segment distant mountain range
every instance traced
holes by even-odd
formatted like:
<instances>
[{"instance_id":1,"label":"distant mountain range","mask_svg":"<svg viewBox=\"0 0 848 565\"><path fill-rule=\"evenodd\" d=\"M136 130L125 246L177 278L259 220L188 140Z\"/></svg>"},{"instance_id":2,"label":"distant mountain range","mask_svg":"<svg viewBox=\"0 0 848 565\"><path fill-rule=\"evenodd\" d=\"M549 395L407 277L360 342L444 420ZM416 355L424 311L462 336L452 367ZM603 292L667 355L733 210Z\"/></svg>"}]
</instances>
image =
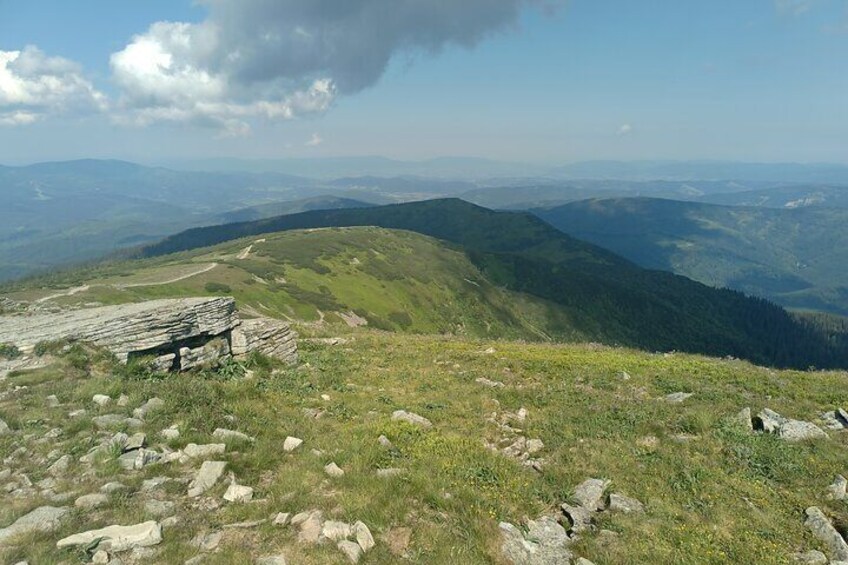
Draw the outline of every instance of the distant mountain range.
<instances>
[{"instance_id":1,"label":"distant mountain range","mask_svg":"<svg viewBox=\"0 0 848 565\"><path fill-rule=\"evenodd\" d=\"M667 270L713 286L733 288L754 295L766 297L788 307L848 314L848 208L807 207L783 209L721 206L699 203L646 198L624 198L620 199L587 200L549 209L534 210L538 216L565 233L611 250L646 268Z\"/></svg>"}]
</instances>

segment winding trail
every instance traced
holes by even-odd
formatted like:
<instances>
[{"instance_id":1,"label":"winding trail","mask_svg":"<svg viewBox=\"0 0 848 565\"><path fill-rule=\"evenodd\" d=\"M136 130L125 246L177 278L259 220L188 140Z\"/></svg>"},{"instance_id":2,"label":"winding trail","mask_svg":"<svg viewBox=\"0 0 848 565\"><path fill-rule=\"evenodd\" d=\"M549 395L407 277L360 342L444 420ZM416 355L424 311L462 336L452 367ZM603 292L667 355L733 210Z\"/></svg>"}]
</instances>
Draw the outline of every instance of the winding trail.
<instances>
[{"instance_id":1,"label":"winding trail","mask_svg":"<svg viewBox=\"0 0 848 565\"><path fill-rule=\"evenodd\" d=\"M167 280L150 282L113 285L116 288L133 288L165 285L175 283L210 271L219 266L219 263L215 262L208 265L200 270Z\"/></svg>"}]
</instances>

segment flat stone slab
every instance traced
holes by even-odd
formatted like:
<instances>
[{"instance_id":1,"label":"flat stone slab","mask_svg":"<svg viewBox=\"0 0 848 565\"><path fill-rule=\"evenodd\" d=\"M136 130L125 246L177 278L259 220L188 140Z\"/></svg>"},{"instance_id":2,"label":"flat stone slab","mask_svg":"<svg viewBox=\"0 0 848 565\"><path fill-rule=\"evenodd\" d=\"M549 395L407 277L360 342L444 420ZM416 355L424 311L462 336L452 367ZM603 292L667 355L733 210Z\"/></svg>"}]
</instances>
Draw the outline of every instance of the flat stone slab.
<instances>
[{"instance_id":1,"label":"flat stone slab","mask_svg":"<svg viewBox=\"0 0 848 565\"><path fill-rule=\"evenodd\" d=\"M58 528L62 519L70 510L68 507L58 507L44 506L38 508L19 518L13 523L7 527L0 529L0 547L4 546L8 541L17 536L35 532L48 532L53 531Z\"/></svg>"},{"instance_id":2,"label":"flat stone slab","mask_svg":"<svg viewBox=\"0 0 848 565\"><path fill-rule=\"evenodd\" d=\"M161 525L154 521L149 521L140 524L129 526L112 525L105 528L75 534L58 541L56 545L59 549L73 546L88 545L100 538L97 548L110 552L120 552L139 547L147 547L159 544L162 540Z\"/></svg>"},{"instance_id":3,"label":"flat stone slab","mask_svg":"<svg viewBox=\"0 0 848 565\"><path fill-rule=\"evenodd\" d=\"M195 478L189 486L188 493L188 497L196 497L201 495L214 486L223 474L226 467L226 462L218 461L204 461Z\"/></svg>"}]
</instances>

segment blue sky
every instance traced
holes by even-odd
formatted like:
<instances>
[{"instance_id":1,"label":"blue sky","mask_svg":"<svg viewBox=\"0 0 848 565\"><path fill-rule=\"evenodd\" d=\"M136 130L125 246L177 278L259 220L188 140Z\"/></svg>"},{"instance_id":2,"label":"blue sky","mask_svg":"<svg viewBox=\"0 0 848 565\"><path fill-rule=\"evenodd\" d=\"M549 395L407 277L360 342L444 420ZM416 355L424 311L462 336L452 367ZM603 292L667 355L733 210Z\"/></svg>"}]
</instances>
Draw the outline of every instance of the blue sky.
<instances>
[{"instance_id":1,"label":"blue sky","mask_svg":"<svg viewBox=\"0 0 848 565\"><path fill-rule=\"evenodd\" d=\"M522 161L563 162L591 159L723 159L761 161L848 161L848 0L643 0L572 0L552 13L532 0L466 0L462 6L435 0L417 0L415 11L334 13L332 1L305 0L208 0L202 6L179 0L114 1L0 0L0 52L16 53L31 45L39 49L8 63L6 79L0 71L0 124L0 163L88 157L115 157L142 161L223 156L250 158L369 155L416 159L445 155L470 155ZM168 70L147 68L152 53L174 62ZM347 6L393 4L400 0L351 0ZM57 81L65 86L53 93L45 90ZM422 15L420 5L436 6Z\"/></svg>"}]
</instances>

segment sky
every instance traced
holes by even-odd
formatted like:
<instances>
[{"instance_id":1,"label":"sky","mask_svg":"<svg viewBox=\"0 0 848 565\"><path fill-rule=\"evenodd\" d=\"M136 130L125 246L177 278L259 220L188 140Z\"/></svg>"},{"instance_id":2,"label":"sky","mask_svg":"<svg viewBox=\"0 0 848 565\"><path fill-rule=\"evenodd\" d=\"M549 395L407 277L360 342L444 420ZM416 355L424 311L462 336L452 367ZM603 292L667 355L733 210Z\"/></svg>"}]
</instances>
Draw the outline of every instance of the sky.
<instances>
[{"instance_id":1,"label":"sky","mask_svg":"<svg viewBox=\"0 0 848 565\"><path fill-rule=\"evenodd\" d=\"M118 158L142 162L227 157L263 159L371 155L407 159L466 155L545 164L602 159L632 160L701 159L848 163L848 0L305 0L147 0L138 3L107 0L0 0L0 164L83 158Z\"/></svg>"}]
</instances>

